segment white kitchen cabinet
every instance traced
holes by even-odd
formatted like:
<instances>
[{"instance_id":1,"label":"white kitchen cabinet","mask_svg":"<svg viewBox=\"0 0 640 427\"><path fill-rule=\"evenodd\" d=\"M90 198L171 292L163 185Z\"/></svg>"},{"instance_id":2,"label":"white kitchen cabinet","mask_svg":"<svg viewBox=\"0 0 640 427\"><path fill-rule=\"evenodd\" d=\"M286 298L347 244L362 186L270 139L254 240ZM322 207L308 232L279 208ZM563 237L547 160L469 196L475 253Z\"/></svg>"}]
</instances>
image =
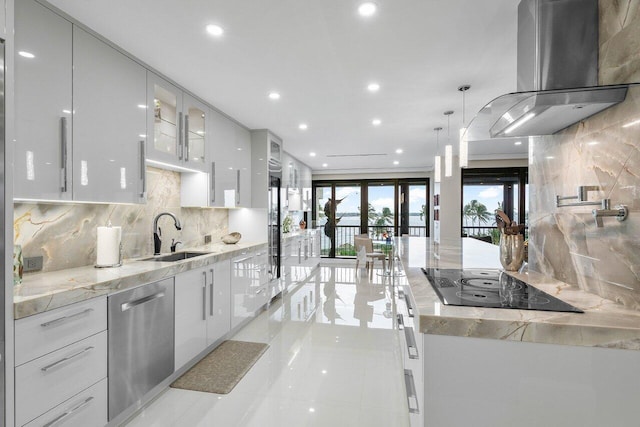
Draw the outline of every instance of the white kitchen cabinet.
<instances>
[{"instance_id":1,"label":"white kitchen cabinet","mask_svg":"<svg viewBox=\"0 0 640 427\"><path fill-rule=\"evenodd\" d=\"M231 326L230 301L231 273L230 261L220 261L209 267L210 280L209 291L209 308L207 324L207 344L210 345L230 331Z\"/></svg>"},{"instance_id":2,"label":"white kitchen cabinet","mask_svg":"<svg viewBox=\"0 0 640 427\"><path fill-rule=\"evenodd\" d=\"M6 8L7 10L7 4L6 0L0 0L0 34L2 38L6 40L7 30L8 26Z\"/></svg>"},{"instance_id":3,"label":"white kitchen cabinet","mask_svg":"<svg viewBox=\"0 0 640 427\"><path fill-rule=\"evenodd\" d=\"M229 260L217 262L208 266L188 271L175 276L175 364L176 370L183 366L224 335L230 330L230 271Z\"/></svg>"},{"instance_id":4,"label":"white kitchen cabinet","mask_svg":"<svg viewBox=\"0 0 640 427\"><path fill-rule=\"evenodd\" d=\"M107 331L97 334L16 367L15 372L16 425L23 425L107 377Z\"/></svg>"},{"instance_id":5,"label":"white kitchen cabinet","mask_svg":"<svg viewBox=\"0 0 640 427\"><path fill-rule=\"evenodd\" d=\"M152 72L147 70L147 97L146 106L147 128L150 134L148 140L146 158L157 166L171 169L172 167L193 169L204 172L208 170L207 166L208 122L209 107L194 97Z\"/></svg>"},{"instance_id":6,"label":"white kitchen cabinet","mask_svg":"<svg viewBox=\"0 0 640 427\"><path fill-rule=\"evenodd\" d=\"M145 156L144 149L146 137L146 71L142 66L83 30L74 26L73 39L73 106L74 110L73 131L73 198L80 201L138 203L145 201Z\"/></svg>"},{"instance_id":7,"label":"white kitchen cabinet","mask_svg":"<svg viewBox=\"0 0 640 427\"><path fill-rule=\"evenodd\" d=\"M205 122L207 138L206 161L204 167L204 172L183 172L181 182L181 205L187 207L236 207L236 189L238 177L237 167L236 132L235 123L231 120L215 110L207 109L208 116Z\"/></svg>"},{"instance_id":8,"label":"white kitchen cabinet","mask_svg":"<svg viewBox=\"0 0 640 427\"><path fill-rule=\"evenodd\" d=\"M235 153L236 163L235 161L236 173L236 207L252 207L251 193L252 189L251 176L251 132L234 122L235 138L235 145L236 149Z\"/></svg>"},{"instance_id":9,"label":"white kitchen cabinet","mask_svg":"<svg viewBox=\"0 0 640 427\"><path fill-rule=\"evenodd\" d=\"M283 164L282 140L268 130L253 130L251 134L251 207L258 208L268 209L269 205L268 194L269 196L269 168L281 169ZM281 187L286 189L286 184L282 183L285 178L285 170L282 171ZM283 200L283 207L285 206Z\"/></svg>"},{"instance_id":10,"label":"white kitchen cabinet","mask_svg":"<svg viewBox=\"0 0 640 427\"><path fill-rule=\"evenodd\" d=\"M59 405L32 421L25 425L25 427L40 427L53 426L76 427L104 427L107 423L107 379L103 379L97 383Z\"/></svg>"},{"instance_id":11,"label":"white kitchen cabinet","mask_svg":"<svg viewBox=\"0 0 640 427\"><path fill-rule=\"evenodd\" d=\"M205 267L188 271L175 276L175 366L177 370L191 360L207 347L207 289L209 282L208 274L209 268Z\"/></svg>"},{"instance_id":12,"label":"white kitchen cabinet","mask_svg":"<svg viewBox=\"0 0 640 427\"><path fill-rule=\"evenodd\" d=\"M254 259L255 253L251 250L247 250L234 257L231 261L231 329L235 328L246 320L254 316L254 310L255 306L252 288L252 279L255 272L254 268Z\"/></svg>"},{"instance_id":13,"label":"white kitchen cabinet","mask_svg":"<svg viewBox=\"0 0 640 427\"><path fill-rule=\"evenodd\" d=\"M70 200L72 196L71 131L72 123L72 24L33 0L21 0L15 2L15 98L14 198L27 199Z\"/></svg>"}]
</instances>

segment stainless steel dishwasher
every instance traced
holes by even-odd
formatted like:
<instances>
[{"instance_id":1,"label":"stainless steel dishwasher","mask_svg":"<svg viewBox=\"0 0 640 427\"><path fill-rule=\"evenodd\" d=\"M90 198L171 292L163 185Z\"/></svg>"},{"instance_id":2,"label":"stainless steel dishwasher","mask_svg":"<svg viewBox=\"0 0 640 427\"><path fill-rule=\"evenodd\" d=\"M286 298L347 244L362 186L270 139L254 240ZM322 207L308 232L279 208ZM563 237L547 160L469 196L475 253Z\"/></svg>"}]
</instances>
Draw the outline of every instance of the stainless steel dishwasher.
<instances>
[{"instance_id":1,"label":"stainless steel dishwasher","mask_svg":"<svg viewBox=\"0 0 640 427\"><path fill-rule=\"evenodd\" d=\"M136 403L149 391L172 374L174 370L174 279L170 278L143 286L108 297L108 344L109 421L113 419L132 405Z\"/></svg>"}]
</instances>

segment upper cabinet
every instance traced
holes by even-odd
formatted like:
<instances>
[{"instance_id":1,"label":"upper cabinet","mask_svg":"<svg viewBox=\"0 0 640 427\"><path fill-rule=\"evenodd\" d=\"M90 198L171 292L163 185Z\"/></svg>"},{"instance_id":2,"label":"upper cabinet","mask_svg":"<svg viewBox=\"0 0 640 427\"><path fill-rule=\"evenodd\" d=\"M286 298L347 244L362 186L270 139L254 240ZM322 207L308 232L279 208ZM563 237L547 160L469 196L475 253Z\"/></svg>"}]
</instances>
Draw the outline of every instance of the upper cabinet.
<instances>
[{"instance_id":1,"label":"upper cabinet","mask_svg":"<svg viewBox=\"0 0 640 427\"><path fill-rule=\"evenodd\" d=\"M209 119L204 122L208 128L206 146L207 160L205 166L206 173L199 173L183 172L181 182L181 206L210 207L251 207L251 157L252 153L251 132L217 111L210 108Z\"/></svg>"},{"instance_id":2,"label":"upper cabinet","mask_svg":"<svg viewBox=\"0 0 640 427\"><path fill-rule=\"evenodd\" d=\"M70 200L101 202L134 203L144 201L145 174L144 165L144 143L146 136L146 116L144 111L146 96L146 72L137 63L33 0L16 1L16 75L15 79L16 125L14 196L19 199Z\"/></svg>"},{"instance_id":3,"label":"upper cabinet","mask_svg":"<svg viewBox=\"0 0 640 427\"><path fill-rule=\"evenodd\" d=\"M269 181L271 171L275 176L280 176L281 182L281 188L286 188L287 172L284 167L284 154L282 150L282 140L268 130L255 130L251 132L251 167L252 197L252 207L268 209Z\"/></svg>"},{"instance_id":4,"label":"upper cabinet","mask_svg":"<svg viewBox=\"0 0 640 427\"><path fill-rule=\"evenodd\" d=\"M145 200L145 169L146 111L145 107L146 93L146 70L137 63L81 29L74 27L73 38L73 104L74 112L73 135L73 195L75 200L103 202L137 203Z\"/></svg>"},{"instance_id":5,"label":"upper cabinet","mask_svg":"<svg viewBox=\"0 0 640 427\"><path fill-rule=\"evenodd\" d=\"M72 196L71 131L72 119L72 24L41 5L32 0L15 1L15 110L14 192L15 198L28 199L70 200Z\"/></svg>"},{"instance_id":6,"label":"upper cabinet","mask_svg":"<svg viewBox=\"0 0 640 427\"><path fill-rule=\"evenodd\" d=\"M152 133L148 139L147 159L164 164L169 167L174 166L206 171L206 151L207 131L206 126L209 109L202 103L172 84L148 70L147 86L148 128Z\"/></svg>"}]
</instances>

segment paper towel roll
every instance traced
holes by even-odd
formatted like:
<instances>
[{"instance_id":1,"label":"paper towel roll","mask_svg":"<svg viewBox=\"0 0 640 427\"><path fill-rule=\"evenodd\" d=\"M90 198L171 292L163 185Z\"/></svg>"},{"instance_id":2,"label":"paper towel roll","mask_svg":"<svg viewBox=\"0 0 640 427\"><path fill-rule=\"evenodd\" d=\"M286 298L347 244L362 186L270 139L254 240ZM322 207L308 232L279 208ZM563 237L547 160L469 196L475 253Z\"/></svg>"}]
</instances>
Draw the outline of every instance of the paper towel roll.
<instances>
[{"instance_id":1,"label":"paper towel roll","mask_svg":"<svg viewBox=\"0 0 640 427\"><path fill-rule=\"evenodd\" d=\"M97 227L97 256L96 265L101 267L108 266L116 266L120 264L121 227Z\"/></svg>"}]
</instances>

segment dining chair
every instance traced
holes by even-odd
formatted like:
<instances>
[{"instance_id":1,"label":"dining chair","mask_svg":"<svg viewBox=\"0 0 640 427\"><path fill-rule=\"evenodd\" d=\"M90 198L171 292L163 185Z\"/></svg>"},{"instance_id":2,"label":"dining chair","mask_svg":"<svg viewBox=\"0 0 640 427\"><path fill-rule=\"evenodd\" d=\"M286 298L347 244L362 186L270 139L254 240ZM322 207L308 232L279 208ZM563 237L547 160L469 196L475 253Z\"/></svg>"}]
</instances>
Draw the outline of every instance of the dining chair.
<instances>
[{"instance_id":1,"label":"dining chair","mask_svg":"<svg viewBox=\"0 0 640 427\"><path fill-rule=\"evenodd\" d=\"M369 270L370 280L372 280L373 276L373 272L375 260L382 260L382 267L384 272L386 269L386 254L379 252L374 252L373 247L373 243L371 238L366 237L354 236L355 249L359 252L363 247L365 251L365 258L368 270ZM358 267L360 260L358 259L356 263L356 269Z\"/></svg>"}]
</instances>

